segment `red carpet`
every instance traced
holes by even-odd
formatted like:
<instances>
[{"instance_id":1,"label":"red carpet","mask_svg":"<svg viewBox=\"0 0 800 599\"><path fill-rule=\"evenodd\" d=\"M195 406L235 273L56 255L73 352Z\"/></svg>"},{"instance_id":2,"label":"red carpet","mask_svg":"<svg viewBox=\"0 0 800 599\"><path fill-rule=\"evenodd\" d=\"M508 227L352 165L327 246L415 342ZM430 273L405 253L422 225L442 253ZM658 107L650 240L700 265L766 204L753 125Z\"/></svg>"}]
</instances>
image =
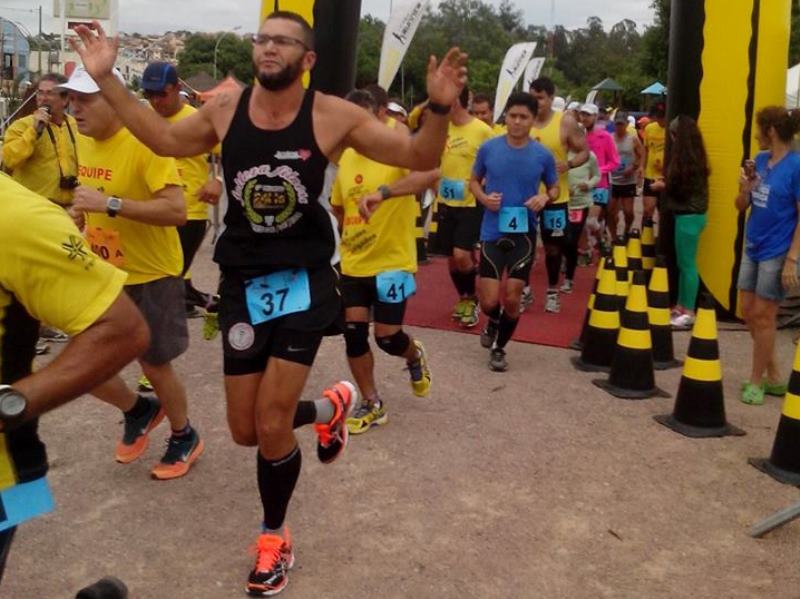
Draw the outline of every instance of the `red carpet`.
<instances>
[{"instance_id":1,"label":"red carpet","mask_svg":"<svg viewBox=\"0 0 800 599\"><path fill-rule=\"evenodd\" d=\"M542 249L539 247L539 258L533 271L532 286L535 296L534 304L522 315L512 340L566 348L572 340L579 335L585 313L588 298L594 283L595 267L578 267L574 284L574 292L570 295L561 295L561 312L557 314L544 314L544 303L546 288L546 275ZM451 312L457 300L457 296L448 272L446 257L432 256L429 264L420 265L417 275L417 294L410 299L404 322L409 325L445 330L479 334L487 318L482 313L480 324L472 329L462 329L451 319Z\"/></svg>"}]
</instances>

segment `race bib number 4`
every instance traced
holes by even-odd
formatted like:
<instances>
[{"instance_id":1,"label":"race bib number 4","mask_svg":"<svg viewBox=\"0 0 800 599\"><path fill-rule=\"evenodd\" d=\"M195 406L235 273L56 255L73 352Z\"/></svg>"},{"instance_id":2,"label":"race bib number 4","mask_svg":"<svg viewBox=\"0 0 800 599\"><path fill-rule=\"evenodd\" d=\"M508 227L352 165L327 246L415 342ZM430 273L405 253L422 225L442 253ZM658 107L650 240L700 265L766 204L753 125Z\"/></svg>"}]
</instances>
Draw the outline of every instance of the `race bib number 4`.
<instances>
[{"instance_id":1,"label":"race bib number 4","mask_svg":"<svg viewBox=\"0 0 800 599\"><path fill-rule=\"evenodd\" d=\"M440 183L439 190L439 194L443 199L453 201L463 201L465 197L465 181L443 178Z\"/></svg>"},{"instance_id":2,"label":"race bib number 4","mask_svg":"<svg viewBox=\"0 0 800 599\"><path fill-rule=\"evenodd\" d=\"M290 269L269 274L246 281L245 285L246 299L251 324L256 325L290 314L308 310L311 304L310 289L308 274L305 269Z\"/></svg>"},{"instance_id":3,"label":"race bib number 4","mask_svg":"<svg viewBox=\"0 0 800 599\"><path fill-rule=\"evenodd\" d=\"M124 266L125 262L125 258L122 246L119 232L112 230L108 230L98 227L88 226L86 229L86 238L91 247L92 251L106 261L120 268Z\"/></svg>"},{"instance_id":4,"label":"race bib number 4","mask_svg":"<svg viewBox=\"0 0 800 599\"><path fill-rule=\"evenodd\" d=\"M527 233L529 230L528 208L524 207L504 207L499 210L498 227L501 233Z\"/></svg>"},{"instance_id":5,"label":"race bib number 4","mask_svg":"<svg viewBox=\"0 0 800 599\"><path fill-rule=\"evenodd\" d=\"M416 292L415 278L411 273L404 271L388 271L376 275L376 285L378 300L383 303L401 303Z\"/></svg>"}]
</instances>

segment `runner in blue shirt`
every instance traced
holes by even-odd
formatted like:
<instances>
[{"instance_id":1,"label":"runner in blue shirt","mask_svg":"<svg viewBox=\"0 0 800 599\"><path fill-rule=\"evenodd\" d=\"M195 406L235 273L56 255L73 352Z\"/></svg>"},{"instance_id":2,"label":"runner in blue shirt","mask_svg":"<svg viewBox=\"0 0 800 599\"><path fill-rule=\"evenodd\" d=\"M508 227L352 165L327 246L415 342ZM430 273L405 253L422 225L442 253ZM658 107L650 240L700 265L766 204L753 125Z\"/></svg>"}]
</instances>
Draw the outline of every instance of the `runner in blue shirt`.
<instances>
[{"instance_id":1,"label":"runner in blue shirt","mask_svg":"<svg viewBox=\"0 0 800 599\"><path fill-rule=\"evenodd\" d=\"M762 109L757 115L757 140L762 151L753 161L747 161L740 180L740 189L735 205L741 212L751 207L746 227L745 246L738 278L738 288L741 292L742 313L752 337L754 346L750 379L742 387L742 401L749 404L761 405L765 395L784 396L788 388L777 369L774 351L777 312L786 290L798 285L798 257L800 253L800 225L798 219L798 208L800 204L800 156L791 149L793 139L800 129L800 112L775 106Z\"/></svg>"},{"instance_id":2,"label":"runner in blue shirt","mask_svg":"<svg viewBox=\"0 0 800 599\"><path fill-rule=\"evenodd\" d=\"M536 248L528 234L531 212L539 213L546 205L559 198L558 176L553 155L541 144L530 138L530 131L537 112L537 101L528 93L514 93L507 103L506 122L507 134L484 143L477 154L470 183L470 190L485 208L481 229L481 248L479 297L482 310L490 319L481 336L481 345L491 349L489 365L491 370L504 372L507 368L504 348L515 330L519 316L522 290L528 279ZM502 308L500 304L500 283L504 270L508 276Z\"/></svg>"}]
</instances>

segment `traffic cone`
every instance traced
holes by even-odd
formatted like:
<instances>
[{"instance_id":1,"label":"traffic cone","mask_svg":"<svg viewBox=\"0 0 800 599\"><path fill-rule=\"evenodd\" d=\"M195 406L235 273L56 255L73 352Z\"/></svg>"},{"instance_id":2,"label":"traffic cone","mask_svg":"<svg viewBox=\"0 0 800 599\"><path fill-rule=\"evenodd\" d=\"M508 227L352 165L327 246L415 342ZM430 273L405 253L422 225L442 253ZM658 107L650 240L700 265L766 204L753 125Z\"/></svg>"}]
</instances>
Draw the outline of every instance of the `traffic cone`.
<instances>
[{"instance_id":1,"label":"traffic cone","mask_svg":"<svg viewBox=\"0 0 800 599\"><path fill-rule=\"evenodd\" d=\"M664 370L680 366L681 362L674 357L674 350L671 324L670 319L670 301L668 276L665 259L660 255L656 260L656 265L651 274L647 295L649 310L648 310L653 349L654 366L656 370Z\"/></svg>"},{"instance_id":2,"label":"traffic cone","mask_svg":"<svg viewBox=\"0 0 800 599\"><path fill-rule=\"evenodd\" d=\"M627 298L629 288L628 267L626 248L623 240L614 241L613 254L614 265L616 272L616 286L617 306L619 313L624 310Z\"/></svg>"},{"instance_id":3,"label":"traffic cone","mask_svg":"<svg viewBox=\"0 0 800 599\"><path fill-rule=\"evenodd\" d=\"M417 213L415 225L417 259L417 264L424 264L429 262L427 251L425 233L425 219L427 215L427 210L422 210L419 200L416 204L416 211Z\"/></svg>"},{"instance_id":4,"label":"traffic cone","mask_svg":"<svg viewBox=\"0 0 800 599\"><path fill-rule=\"evenodd\" d=\"M632 280L634 271L643 270L642 251L642 247L640 233L637 229L632 229L628 234L626 250L627 256L627 263L629 274L628 279L630 284Z\"/></svg>"},{"instance_id":5,"label":"traffic cone","mask_svg":"<svg viewBox=\"0 0 800 599\"><path fill-rule=\"evenodd\" d=\"M652 349L648 315L647 293L645 284L646 274L638 269L634 274L625 309L621 316L621 324L612 361L608 380L596 379L592 383L617 397L628 399L644 399L656 396L669 397L669 395L655 385Z\"/></svg>"},{"instance_id":6,"label":"traffic cone","mask_svg":"<svg viewBox=\"0 0 800 599\"><path fill-rule=\"evenodd\" d=\"M592 292L587 303L587 307L583 323L581 328L581 332L579 337L570 343L569 348L579 351L583 348L584 341L591 311L594 305L597 288L606 262L604 258L600 260L600 261L596 269L596 274Z\"/></svg>"},{"instance_id":7,"label":"traffic cone","mask_svg":"<svg viewBox=\"0 0 800 599\"><path fill-rule=\"evenodd\" d=\"M614 347L620 324L615 292L616 286L616 276L612 258L606 258L592 308L581 354L572 358L573 365L578 369L584 371L598 371L607 372L612 362Z\"/></svg>"},{"instance_id":8,"label":"traffic cone","mask_svg":"<svg viewBox=\"0 0 800 599\"><path fill-rule=\"evenodd\" d=\"M800 345L795 354L793 370L789 380L787 393L785 397L781 414L770 458L752 458L748 460L750 464L782 483L800 486Z\"/></svg>"},{"instance_id":9,"label":"traffic cone","mask_svg":"<svg viewBox=\"0 0 800 599\"><path fill-rule=\"evenodd\" d=\"M698 303L696 317L688 352L683 368L683 372L672 414L653 416L656 421L688 437L718 437L730 435L745 435L743 431L727 423L725 415L723 390L717 333L716 318L713 301L708 294L703 294Z\"/></svg>"},{"instance_id":10,"label":"traffic cone","mask_svg":"<svg viewBox=\"0 0 800 599\"><path fill-rule=\"evenodd\" d=\"M652 219L647 219L643 224L641 235L641 245L642 265L644 270L649 273L652 271L656 264L656 242L654 232L654 228Z\"/></svg>"}]
</instances>

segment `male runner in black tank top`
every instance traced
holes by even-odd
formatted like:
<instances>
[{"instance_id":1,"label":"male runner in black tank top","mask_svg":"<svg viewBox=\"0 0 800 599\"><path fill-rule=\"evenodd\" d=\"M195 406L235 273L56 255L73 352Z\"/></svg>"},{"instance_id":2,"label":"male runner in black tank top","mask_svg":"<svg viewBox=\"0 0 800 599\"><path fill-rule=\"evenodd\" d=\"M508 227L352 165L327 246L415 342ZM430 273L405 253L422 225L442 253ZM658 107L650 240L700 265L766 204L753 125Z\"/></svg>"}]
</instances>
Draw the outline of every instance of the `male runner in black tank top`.
<instances>
[{"instance_id":1,"label":"male runner in black tank top","mask_svg":"<svg viewBox=\"0 0 800 599\"><path fill-rule=\"evenodd\" d=\"M378 162L424 171L437 167L447 136L447 113L466 82L465 56L454 47L440 64L431 56L427 77L430 114L416 136L386 127L360 108L341 99L303 89L302 76L314 66L313 33L307 22L294 13L274 12L265 20L254 40L253 57L258 83L251 89L222 94L189 117L171 125L139 103L110 73L116 59L116 42L109 40L97 22L76 28L80 40L72 42L87 69L131 132L159 154L180 157L207 152L221 140L229 202L215 256L222 270L220 318L224 334L226 394L229 424L235 443L258 447L258 480L264 511L264 530L258 540L258 555L246 587L252 595L272 595L284 589L293 559L289 535L283 521L300 469L300 453L292 427L317 422L319 458L327 462L336 458L346 443L345 417L356 399L352 384L338 383L316 402L298 402L322 336L339 318L341 307L333 264L338 260L334 224L327 206L325 170L348 146Z\"/></svg>"}]
</instances>

